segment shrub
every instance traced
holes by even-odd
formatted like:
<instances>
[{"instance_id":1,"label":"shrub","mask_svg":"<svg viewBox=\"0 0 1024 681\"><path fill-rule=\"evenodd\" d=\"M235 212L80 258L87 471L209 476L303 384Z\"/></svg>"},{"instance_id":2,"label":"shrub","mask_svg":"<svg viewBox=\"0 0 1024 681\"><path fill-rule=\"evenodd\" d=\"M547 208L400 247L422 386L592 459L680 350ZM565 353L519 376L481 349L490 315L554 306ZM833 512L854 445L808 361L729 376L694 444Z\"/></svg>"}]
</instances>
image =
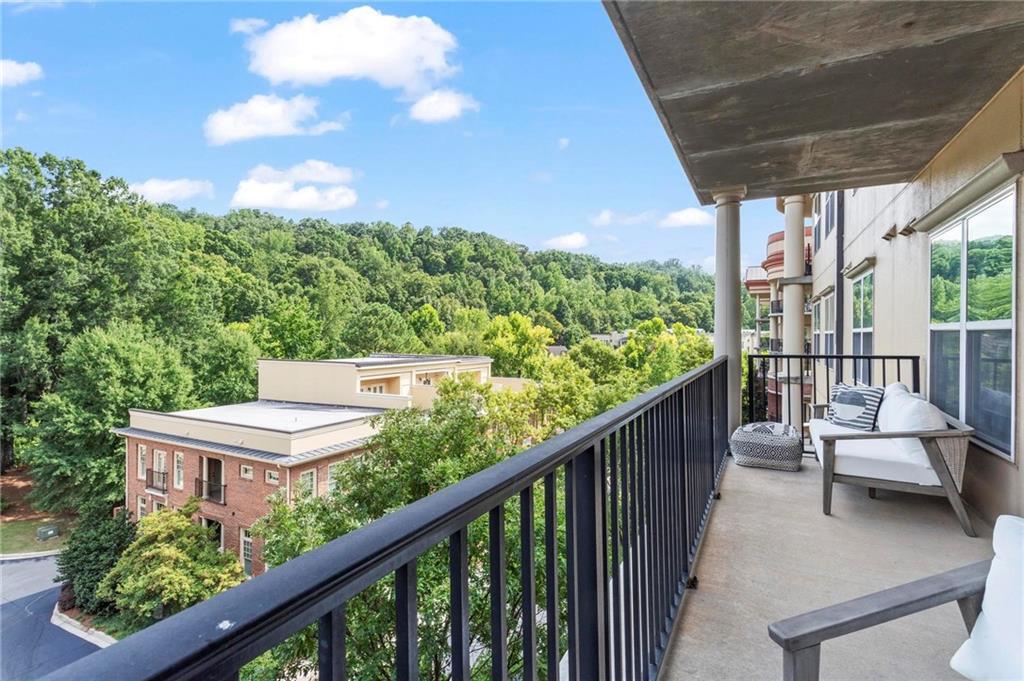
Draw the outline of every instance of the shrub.
<instances>
[{"instance_id":1,"label":"shrub","mask_svg":"<svg viewBox=\"0 0 1024 681\"><path fill-rule=\"evenodd\" d=\"M72 604L91 614L99 614L110 611L112 605L111 601L100 597L96 594L98 585L115 564L135 537L135 524L131 522L126 512L122 510L115 515L104 504L96 504L84 510L57 559L57 575L55 580L71 586Z\"/></svg>"}]
</instances>

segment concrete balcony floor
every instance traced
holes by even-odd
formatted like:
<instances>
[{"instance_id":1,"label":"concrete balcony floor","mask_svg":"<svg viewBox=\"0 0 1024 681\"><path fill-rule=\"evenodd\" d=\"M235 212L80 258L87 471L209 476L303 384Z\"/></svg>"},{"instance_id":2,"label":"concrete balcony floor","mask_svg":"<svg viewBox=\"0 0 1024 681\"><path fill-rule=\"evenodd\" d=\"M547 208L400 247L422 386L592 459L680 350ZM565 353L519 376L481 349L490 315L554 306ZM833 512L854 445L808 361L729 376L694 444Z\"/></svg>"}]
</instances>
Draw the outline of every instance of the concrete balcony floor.
<instances>
[{"instance_id":1,"label":"concrete balcony floor","mask_svg":"<svg viewBox=\"0 0 1024 681\"><path fill-rule=\"evenodd\" d=\"M805 458L801 472L793 473L739 467L731 460L721 482L722 498L716 503L696 568L700 588L689 593L666 656L661 679L744 680L779 680L782 676L782 649L767 636L768 623L990 557L992 528L972 515L979 538L964 535L946 499L878 490L877 499L870 499L865 488L836 484L833 496L833 514L825 517L821 510L821 470L813 458ZM949 668L948 661L967 635L955 602L822 644L821 678L831 680L868 680L933 681L962 678Z\"/></svg>"}]
</instances>

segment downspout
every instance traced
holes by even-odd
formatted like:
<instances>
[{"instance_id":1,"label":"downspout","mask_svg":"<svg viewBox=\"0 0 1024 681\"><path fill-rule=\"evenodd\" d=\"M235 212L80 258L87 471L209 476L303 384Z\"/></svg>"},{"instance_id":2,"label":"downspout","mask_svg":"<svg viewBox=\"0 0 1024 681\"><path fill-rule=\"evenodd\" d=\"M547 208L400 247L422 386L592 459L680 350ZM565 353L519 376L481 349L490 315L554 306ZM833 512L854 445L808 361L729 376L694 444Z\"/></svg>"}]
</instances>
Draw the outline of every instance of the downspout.
<instances>
[{"instance_id":1,"label":"downspout","mask_svg":"<svg viewBox=\"0 0 1024 681\"><path fill-rule=\"evenodd\" d=\"M844 191L840 190L837 194L836 247L835 272L835 308L834 323L835 353L839 355L843 354L844 348L845 278L843 272L845 266L844 257L845 209ZM836 377L836 383L843 381L843 362L840 358L836 363L837 368Z\"/></svg>"}]
</instances>

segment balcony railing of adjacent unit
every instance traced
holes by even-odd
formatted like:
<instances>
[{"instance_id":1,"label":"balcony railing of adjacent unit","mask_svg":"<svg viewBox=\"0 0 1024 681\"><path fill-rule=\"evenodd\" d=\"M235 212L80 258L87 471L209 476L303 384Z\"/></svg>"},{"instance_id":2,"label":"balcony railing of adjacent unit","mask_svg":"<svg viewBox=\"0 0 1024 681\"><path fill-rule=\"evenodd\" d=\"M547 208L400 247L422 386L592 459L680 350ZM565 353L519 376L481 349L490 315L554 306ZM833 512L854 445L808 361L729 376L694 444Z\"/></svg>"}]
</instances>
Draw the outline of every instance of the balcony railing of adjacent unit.
<instances>
[{"instance_id":1,"label":"balcony railing of adjacent unit","mask_svg":"<svg viewBox=\"0 0 1024 681\"><path fill-rule=\"evenodd\" d=\"M804 274L806 276L811 276L812 274L812 262L810 261L805 261Z\"/></svg>"},{"instance_id":2,"label":"balcony railing of adjacent unit","mask_svg":"<svg viewBox=\"0 0 1024 681\"><path fill-rule=\"evenodd\" d=\"M394 579L395 625L395 656L382 671L406 680L418 677L417 558L435 547L446 547L450 585L450 659L443 662L451 679L469 680L473 662L488 665L491 678L508 679L510 662L519 662L515 676L532 680L542 668L547 679L558 679L564 653L573 679L654 679L661 665L667 641L680 608L716 490L727 447L727 363L721 357L528 450L375 521L55 672L49 679L234 679L241 666L311 623L318 623L320 680L346 678L346 631L361 626L357 620L346 624L346 603L379 580ZM469 630L468 524L486 516L489 523L487 555L474 557L489 575L489 637ZM505 507L519 504L519 574L506 575ZM521 621L507 622L507 580L521 587ZM544 512L535 535L535 492ZM482 640L491 641L489 652L476 650ZM515 646L508 645L510 631L519 635ZM543 600L534 590L542 582Z\"/></svg>"},{"instance_id":3,"label":"balcony railing of adjacent unit","mask_svg":"<svg viewBox=\"0 0 1024 681\"><path fill-rule=\"evenodd\" d=\"M747 355L747 421L778 421L793 422L795 406L782 397L786 385L799 383L802 395L813 403L826 404L830 401L831 388L835 383L844 382L883 387L893 382L905 382L913 392L920 392L920 357L916 355L885 355L809 354L800 355L790 354ZM807 414L801 413L799 422L804 422Z\"/></svg>"},{"instance_id":4,"label":"balcony railing of adjacent unit","mask_svg":"<svg viewBox=\"0 0 1024 681\"><path fill-rule=\"evenodd\" d=\"M778 315L783 313L783 300L771 300L770 303L770 315Z\"/></svg>"},{"instance_id":5,"label":"balcony railing of adjacent unit","mask_svg":"<svg viewBox=\"0 0 1024 681\"><path fill-rule=\"evenodd\" d=\"M201 478L195 478L195 495L201 499L220 504L226 504L226 485L212 481L204 480Z\"/></svg>"},{"instance_id":6,"label":"balcony railing of adjacent unit","mask_svg":"<svg viewBox=\"0 0 1024 681\"><path fill-rule=\"evenodd\" d=\"M146 469L146 488L163 492L167 492L167 472L150 469Z\"/></svg>"}]
</instances>

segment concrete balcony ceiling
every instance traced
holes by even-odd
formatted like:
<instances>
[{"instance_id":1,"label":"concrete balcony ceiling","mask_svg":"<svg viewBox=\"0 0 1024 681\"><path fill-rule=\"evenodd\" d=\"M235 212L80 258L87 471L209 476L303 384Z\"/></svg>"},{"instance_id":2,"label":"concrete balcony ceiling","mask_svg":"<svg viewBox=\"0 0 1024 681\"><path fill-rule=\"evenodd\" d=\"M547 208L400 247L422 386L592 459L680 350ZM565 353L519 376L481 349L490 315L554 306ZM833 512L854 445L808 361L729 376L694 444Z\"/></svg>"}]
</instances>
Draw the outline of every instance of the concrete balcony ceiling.
<instances>
[{"instance_id":1,"label":"concrete balcony ceiling","mask_svg":"<svg viewBox=\"0 0 1024 681\"><path fill-rule=\"evenodd\" d=\"M1024 64L1024 2L733 2L663 2L611 1L604 4L701 202L711 204L716 189L745 187L749 199L909 181Z\"/></svg>"}]
</instances>

